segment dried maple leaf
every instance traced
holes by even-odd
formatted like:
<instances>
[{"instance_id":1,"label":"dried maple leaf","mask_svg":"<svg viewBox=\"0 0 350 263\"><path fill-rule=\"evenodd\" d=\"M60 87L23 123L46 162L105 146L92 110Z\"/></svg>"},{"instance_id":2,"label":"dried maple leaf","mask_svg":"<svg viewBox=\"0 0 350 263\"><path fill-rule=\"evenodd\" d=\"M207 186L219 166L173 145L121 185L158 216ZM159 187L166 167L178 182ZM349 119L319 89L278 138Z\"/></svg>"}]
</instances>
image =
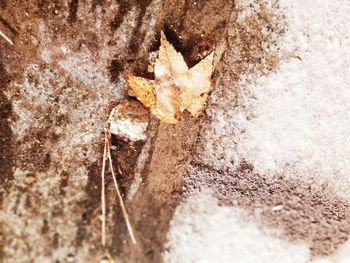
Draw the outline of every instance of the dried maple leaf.
<instances>
[{"instance_id":1,"label":"dried maple leaf","mask_svg":"<svg viewBox=\"0 0 350 263\"><path fill-rule=\"evenodd\" d=\"M212 89L210 77L212 73L213 53L212 53L190 69L187 66L181 53L177 52L171 44L167 40L163 32L161 32L161 44L158 57L156 60L154 70L155 80L151 80L140 77L133 76L129 76L127 80L130 87L129 95L137 98L145 107L149 108L152 114L162 121L173 124L177 123L181 116L183 111L188 110L196 118L202 111L209 93Z\"/></svg>"}]
</instances>

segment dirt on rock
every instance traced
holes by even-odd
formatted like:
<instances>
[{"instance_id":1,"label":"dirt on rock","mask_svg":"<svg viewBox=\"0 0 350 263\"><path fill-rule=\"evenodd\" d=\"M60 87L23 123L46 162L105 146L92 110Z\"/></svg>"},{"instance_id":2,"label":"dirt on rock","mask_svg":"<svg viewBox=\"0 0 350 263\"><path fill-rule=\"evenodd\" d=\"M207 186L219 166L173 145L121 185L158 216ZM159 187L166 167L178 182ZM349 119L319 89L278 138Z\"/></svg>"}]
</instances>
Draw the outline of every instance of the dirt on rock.
<instances>
[{"instance_id":1,"label":"dirt on rock","mask_svg":"<svg viewBox=\"0 0 350 263\"><path fill-rule=\"evenodd\" d=\"M115 231L113 237L113 244L123 244L123 246L115 247L111 246L111 250L117 256L127 262L158 262L162 261L162 254L167 232L174 210L182 199L181 191L183 186L182 177L187 170L193 156L191 154L198 132L198 121L186 114L185 118L176 125L170 125L162 123L154 122L149 132L149 138L152 142L151 156L143 170L142 175L143 180L132 200L127 202L127 206L135 229L138 242L136 246L129 242L123 243L123 240L128 239L128 234L122 217L118 217L119 222L115 227Z\"/></svg>"},{"instance_id":2,"label":"dirt on rock","mask_svg":"<svg viewBox=\"0 0 350 263\"><path fill-rule=\"evenodd\" d=\"M249 165L241 171L221 171L201 159L205 146L206 134L213 133L211 113L221 109L225 114L237 105L237 91L239 78L245 73L252 81L275 70L279 64L277 39L287 30L277 5L273 8L263 1L256 1L248 8L237 1L210 0L206 1L123 1L96 0L86 1L73 0L69 1L0 1L0 28L14 40L14 47L0 39L0 183L2 187L0 193L0 259L6 262L31 262L38 260L57 262L97 262L107 253L120 262L161 262L170 221L176 208L185 196L183 191L212 186L223 205L243 207L252 211L256 208L264 208L263 223L273 227L282 224L287 230L287 239L312 240L313 256L330 254L347 239L349 223L348 204L334 197L330 190L323 198L321 192L304 186L299 190L294 186L299 182L287 182L282 177L270 182L263 175L254 174ZM214 50L216 55L212 80L215 88L204 113L197 120L187 115L176 125L163 124L152 117L148 130L147 141L135 142L113 137L113 156L118 179L132 224L136 233L137 245L132 245L115 194L111 178L107 176L107 248L101 248L100 207L103 129L112 105L123 99L131 99L126 94L124 77L131 74L150 78L154 75L147 71L150 53L159 49L159 35L162 30L177 50L181 52L190 68ZM268 207L283 204L287 209L280 213L269 212ZM291 214L312 227L307 231L298 223L288 218ZM295 202L286 201L286 192L295 198ZM341 234L336 238L333 233L339 230ZM325 226L325 220L329 220L333 223ZM197 178L189 177L189 171ZM226 98L222 104L220 98Z\"/></svg>"},{"instance_id":3,"label":"dirt on rock","mask_svg":"<svg viewBox=\"0 0 350 263\"><path fill-rule=\"evenodd\" d=\"M216 0L196 3L189 1L178 3L171 1L92 1L84 2L75 0L67 2L28 1L24 4L2 1L0 13L1 29L16 43L13 47L1 41L3 72L10 72L10 78L3 77L2 91L7 95L1 97L2 114L1 118L2 140L1 157L7 161L1 163L1 170L12 182L5 185L4 206L1 215L1 228L4 235L10 237L2 240L3 259L17 261L23 260L22 255L29 261L39 257L62 261L72 258L91 261L101 258L107 252L100 248L100 177L103 128L111 103L126 97L122 75L130 74L153 77L147 70L150 52L159 49L160 30L164 31L171 43L183 54L189 66L194 65L221 43L225 37L226 27L234 7L233 2L225 3ZM133 182L138 159L146 143L150 147L145 167L141 170L142 182L133 198L126 202L139 242L136 248L131 246L110 179L107 187L109 252L117 258L138 261L160 262L169 222L174 210L181 199L182 176L191 160L191 150L196 142L199 123L188 116L176 126L159 124L154 120L150 131L150 142L131 143L114 138L113 143L119 182L125 197ZM26 238L15 230L30 224L31 231L37 233ZM20 242L15 253L9 252L11 238ZM11 226L4 225L9 217L16 223ZM35 246L41 240L47 240L47 246ZM58 257L53 256L56 249L61 251ZM201 18L212 17L207 21ZM29 249L33 245L37 249Z\"/></svg>"},{"instance_id":4,"label":"dirt on rock","mask_svg":"<svg viewBox=\"0 0 350 263\"><path fill-rule=\"evenodd\" d=\"M324 185L319 185L315 182L310 184L301 180L293 179L289 179L282 175L277 175L273 178L255 173L253 166L243 162L236 171L222 170L218 170L201 163L192 163L194 168L189 176L185 178L185 183L187 191L192 192L197 188L209 187L213 190L221 205L225 205L241 207L249 211L253 215L258 213L262 219L260 224L275 228L282 228L286 238L294 241L299 240L306 241L310 244L311 256L316 257L330 255L336 251L343 243L347 241L350 234L350 203L338 197L331 187Z\"/></svg>"},{"instance_id":5,"label":"dirt on rock","mask_svg":"<svg viewBox=\"0 0 350 263\"><path fill-rule=\"evenodd\" d=\"M5 185L9 183L9 181L13 179L12 164L13 166L13 149L12 145L13 143L12 136L12 132L8 118L10 117L12 110L11 103L4 94L3 92L9 82L9 77L4 68L0 63L0 161L0 175L1 173L0 181L0 185L2 189Z\"/></svg>"}]
</instances>

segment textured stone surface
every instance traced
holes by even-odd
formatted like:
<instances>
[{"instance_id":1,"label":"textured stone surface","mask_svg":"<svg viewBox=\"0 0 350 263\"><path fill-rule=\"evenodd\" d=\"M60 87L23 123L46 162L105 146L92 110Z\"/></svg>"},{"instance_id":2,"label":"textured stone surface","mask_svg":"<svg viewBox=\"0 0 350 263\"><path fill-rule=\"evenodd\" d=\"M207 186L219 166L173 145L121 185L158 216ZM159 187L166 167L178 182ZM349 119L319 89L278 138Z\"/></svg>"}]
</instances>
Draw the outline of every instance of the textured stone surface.
<instances>
[{"instance_id":1,"label":"textured stone surface","mask_svg":"<svg viewBox=\"0 0 350 263\"><path fill-rule=\"evenodd\" d=\"M350 232L349 195L349 89L349 19L347 15L350 7L346 0L309 2L301 1L194 1L153 1L72 0L68 1L0 1L0 28L15 41L13 47L0 38L0 208L0 262L97 262L108 253L118 262L233 262L279 262L287 257L290 262L341 262L349 257L347 241ZM138 243L135 247L131 244L113 189L111 178L107 177L107 247L100 246L100 175L103 141L103 128L112 107L120 100L127 98L124 78L129 74L152 78L147 69L151 52L158 49L161 29L191 67L210 52L215 50L213 80L214 89L208 101L206 112L196 120L187 115L175 126L161 123L151 117L146 141L132 142L124 138L112 137L115 167Z\"/></svg>"}]
</instances>

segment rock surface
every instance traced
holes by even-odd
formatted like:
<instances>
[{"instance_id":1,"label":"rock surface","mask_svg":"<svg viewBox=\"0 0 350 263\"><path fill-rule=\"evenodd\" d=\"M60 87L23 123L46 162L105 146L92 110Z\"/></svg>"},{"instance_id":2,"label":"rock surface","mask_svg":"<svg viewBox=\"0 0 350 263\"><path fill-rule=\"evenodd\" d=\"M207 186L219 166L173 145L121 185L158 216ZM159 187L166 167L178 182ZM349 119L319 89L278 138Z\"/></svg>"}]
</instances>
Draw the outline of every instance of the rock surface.
<instances>
[{"instance_id":1,"label":"rock surface","mask_svg":"<svg viewBox=\"0 0 350 263\"><path fill-rule=\"evenodd\" d=\"M258 0L223 1L219 0L197 1L120 1L104 0L34 1L22 2L0 1L0 28L15 42L13 47L0 38L0 234L0 262L99 262L107 253L117 262L308 262L346 262L350 259L348 239L350 233L349 118L350 84L349 59L350 20L347 15L350 7L346 0L313 2L280 0L275 2ZM147 131L147 140L131 142L128 138L112 137L113 157L119 181L136 235L137 245L132 245L115 196L111 178L107 177L107 248L101 247L100 212L100 176L103 142L103 129L113 105L128 97L125 88L125 77L131 74L150 78L154 76L147 70L152 58L152 52L158 50L161 29L177 50L181 52L190 67L214 50L213 91L208 100L207 111L195 120L187 113L177 125L161 123L151 116Z\"/></svg>"}]
</instances>

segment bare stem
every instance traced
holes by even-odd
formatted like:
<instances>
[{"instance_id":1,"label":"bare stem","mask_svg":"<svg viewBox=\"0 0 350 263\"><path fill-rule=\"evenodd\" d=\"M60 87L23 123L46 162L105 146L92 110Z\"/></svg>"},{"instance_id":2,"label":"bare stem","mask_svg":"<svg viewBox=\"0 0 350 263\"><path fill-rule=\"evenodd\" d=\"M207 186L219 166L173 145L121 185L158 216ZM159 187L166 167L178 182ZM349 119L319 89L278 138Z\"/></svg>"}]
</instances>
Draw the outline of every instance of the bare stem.
<instances>
[{"instance_id":1,"label":"bare stem","mask_svg":"<svg viewBox=\"0 0 350 263\"><path fill-rule=\"evenodd\" d=\"M4 33L0 30L0 35L8 42L12 45L13 45L13 43L9 37Z\"/></svg>"},{"instance_id":2,"label":"bare stem","mask_svg":"<svg viewBox=\"0 0 350 263\"><path fill-rule=\"evenodd\" d=\"M123 199L121 194L119 188L114 171L112 161L110 149L110 144L108 144L108 151L107 151L109 162L110 167L114 183L119 201L122 211L127 227L129 234L134 245L135 243L136 245L136 240L134 235L133 230L130 223L128 214L127 213ZM111 136L110 131L106 131L109 143Z\"/></svg>"},{"instance_id":3,"label":"bare stem","mask_svg":"<svg viewBox=\"0 0 350 263\"><path fill-rule=\"evenodd\" d=\"M105 190L105 166L107 155L107 149L109 146L108 137L106 129L105 130L104 149L103 155L103 159L101 175L101 181L102 179L101 186L101 200L102 212L102 216L101 221L102 221L101 225L102 231L102 238L101 240L102 246L105 246L106 242L106 209Z\"/></svg>"}]
</instances>

